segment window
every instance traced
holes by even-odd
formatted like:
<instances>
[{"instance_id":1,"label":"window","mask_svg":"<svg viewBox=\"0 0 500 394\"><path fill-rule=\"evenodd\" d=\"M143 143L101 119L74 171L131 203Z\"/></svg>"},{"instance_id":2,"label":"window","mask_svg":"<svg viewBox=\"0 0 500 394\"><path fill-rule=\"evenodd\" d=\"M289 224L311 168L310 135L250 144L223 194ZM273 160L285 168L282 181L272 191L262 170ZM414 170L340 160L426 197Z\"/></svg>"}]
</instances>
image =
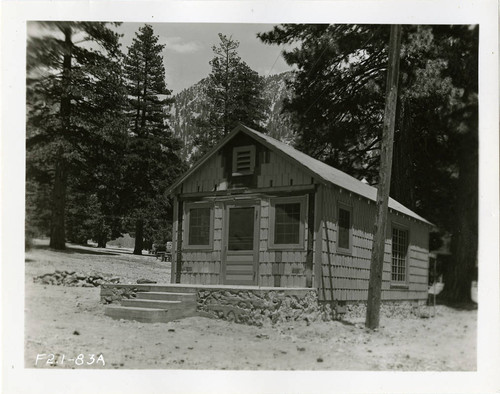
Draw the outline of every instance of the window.
<instances>
[{"instance_id":1,"label":"window","mask_svg":"<svg viewBox=\"0 0 500 394\"><path fill-rule=\"evenodd\" d=\"M304 248L304 239L305 197L292 197L288 198L279 198L271 200L271 211L269 235L270 247L279 248Z\"/></svg>"},{"instance_id":2,"label":"window","mask_svg":"<svg viewBox=\"0 0 500 394\"><path fill-rule=\"evenodd\" d=\"M352 239L351 222L351 216L352 210L350 207L339 204L338 213L338 241L337 247L339 252L344 253L350 253L352 244L351 237Z\"/></svg>"},{"instance_id":3,"label":"window","mask_svg":"<svg viewBox=\"0 0 500 394\"><path fill-rule=\"evenodd\" d=\"M400 228L393 227L392 232L392 275L391 277L393 282L402 283L406 283L406 264L407 260L408 238L408 231Z\"/></svg>"},{"instance_id":4,"label":"window","mask_svg":"<svg viewBox=\"0 0 500 394\"><path fill-rule=\"evenodd\" d=\"M233 148L233 175L244 175L253 174L255 165L255 146L251 145L247 146L241 146Z\"/></svg>"},{"instance_id":5,"label":"window","mask_svg":"<svg viewBox=\"0 0 500 394\"><path fill-rule=\"evenodd\" d=\"M190 249L204 249L211 248L213 228L212 211L211 207L206 204L191 204L186 207L185 221L187 233L186 237L185 248Z\"/></svg>"}]
</instances>

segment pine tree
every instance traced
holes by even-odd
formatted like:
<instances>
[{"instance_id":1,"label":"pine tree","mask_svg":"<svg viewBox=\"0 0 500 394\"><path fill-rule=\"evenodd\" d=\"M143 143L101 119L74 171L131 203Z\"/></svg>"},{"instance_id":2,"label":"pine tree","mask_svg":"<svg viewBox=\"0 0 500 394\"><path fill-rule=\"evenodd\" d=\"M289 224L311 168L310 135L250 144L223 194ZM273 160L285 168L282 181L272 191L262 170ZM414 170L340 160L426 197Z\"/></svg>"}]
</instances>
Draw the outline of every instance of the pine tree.
<instances>
[{"instance_id":1,"label":"pine tree","mask_svg":"<svg viewBox=\"0 0 500 394\"><path fill-rule=\"evenodd\" d=\"M104 125L113 128L117 113L116 108L122 101L123 93L120 87L119 67L118 63L119 53L118 35L107 27L105 23L83 22L43 22L37 24L45 33L37 37L31 37L28 42L27 73L27 168L28 182L40 180L40 176L30 177L34 174L44 174L43 183L51 186L50 207L45 206L43 210L50 209L50 246L57 249L64 249L66 236L65 224L68 183L80 171L93 173L93 163L89 154L96 145L103 148L113 145L113 139L103 131Z\"/></svg>"},{"instance_id":2,"label":"pine tree","mask_svg":"<svg viewBox=\"0 0 500 394\"><path fill-rule=\"evenodd\" d=\"M469 76L477 74L477 28L468 26L405 26L402 42L400 73L400 92L397 109L391 189L391 196L410 208L415 210L439 226L442 232L453 233L452 249L456 264L445 288L452 289L449 298L455 300L468 299L477 246L477 80ZM380 25L279 25L271 31L259 35L263 41L272 44L294 43L296 48L284 54L285 60L296 67L296 77L291 85L295 95L284 105L296 126L298 148L360 179L365 178L372 184L377 182L378 152L381 134L389 26Z\"/></svg>"},{"instance_id":3,"label":"pine tree","mask_svg":"<svg viewBox=\"0 0 500 394\"><path fill-rule=\"evenodd\" d=\"M174 136L167 123L169 117L168 108L172 102L165 81L165 71L162 54L164 46L158 43L158 38L149 24L139 28L125 58L124 69L129 99L128 113L128 125L129 135L126 159L126 176L127 188L123 206L127 206L129 220L134 228L135 242L134 254L142 254L144 239L151 222L156 222L164 213L166 197L164 195L165 187L178 176L184 167L179 157L180 143Z\"/></svg>"},{"instance_id":4,"label":"pine tree","mask_svg":"<svg viewBox=\"0 0 500 394\"><path fill-rule=\"evenodd\" d=\"M293 98L285 101L284 108L290 115L297 132L296 144L299 149L331 165L358 177L373 182L377 177L376 158L372 153L380 141L384 102L382 94L385 81L384 76L379 70L385 70L387 62L386 45L389 35L389 29L368 26L346 25L284 25L275 27L273 31L258 35L264 42L276 44L291 43L300 44L295 50L285 51L283 55L288 64L295 65L298 70L289 85L293 92Z\"/></svg>"},{"instance_id":5,"label":"pine tree","mask_svg":"<svg viewBox=\"0 0 500 394\"><path fill-rule=\"evenodd\" d=\"M200 157L226 135L240 122L250 127L263 131L262 124L266 116L266 102L263 97L263 79L240 58L237 52L239 42L219 33L220 44L212 47L215 56L210 62L212 69L208 79L205 95L208 100L204 111L207 115L206 118L198 119L197 125L198 133L194 139L197 150L194 160Z\"/></svg>"}]
</instances>

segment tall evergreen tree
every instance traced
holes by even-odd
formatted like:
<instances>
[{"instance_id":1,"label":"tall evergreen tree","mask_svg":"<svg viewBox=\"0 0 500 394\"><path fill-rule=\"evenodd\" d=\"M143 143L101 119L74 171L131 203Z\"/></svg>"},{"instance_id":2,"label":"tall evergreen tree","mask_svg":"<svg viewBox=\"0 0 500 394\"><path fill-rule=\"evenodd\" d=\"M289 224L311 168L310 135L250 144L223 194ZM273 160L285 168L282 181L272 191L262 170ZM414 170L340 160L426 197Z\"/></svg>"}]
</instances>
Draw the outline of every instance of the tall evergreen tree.
<instances>
[{"instance_id":1,"label":"tall evergreen tree","mask_svg":"<svg viewBox=\"0 0 500 394\"><path fill-rule=\"evenodd\" d=\"M93 172L91 153L94 146L106 147L114 144L105 132L104 124L111 128L116 119L116 108L121 103L123 95L120 85L118 58L119 54L118 35L107 27L105 23L83 22L42 22L37 25L44 33L29 39L27 57L27 182L40 182L51 187L50 207L45 207L45 211L50 208L50 246L57 249L64 249L66 235L65 224L68 181L75 178L79 171Z\"/></svg>"},{"instance_id":2,"label":"tall evergreen tree","mask_svg":"<svg viewBox=\"0 0 500 394\"><path fill-rule=\"evenodd\" d=\"M263 87L263 79L240 58L237 52L239 42L219 33L220 42L212 48L215 56L210 62L212 69L208 79L205 94L208 100L206 104L207 108L203 111L208 114L206 118L198 119L197 125L198 131L194 142L198 149L195 159L200 157L226 135L240 122L259 130L263 130L262 123L266 116L266 103L262 95Z\"/></svg>"},{"instance_id":3,"label":"tall evergreen tree","mask_svg":"<svg viewBox=\"0 0 500 394\"><path fill-rule=\"evenodd\" d=\"M162 54L164 45L159 44L151 25L143 25L136 34L125 58L124 69L129 100L128 113L128 126L130 137L128 141L126 160L126 194L123 202L128 211L127 215L134 228L135 242L134 254L142 254L147 223L155 222L164 215L165 201L164 191L183 169L183 165L179 157L180 141L174 137L167 123L169 117L168 108L172 102L165 81L165 71Z\"/></svg>"},{"instance_id":4,"label":"tall evergreen tree","mask_svg":"<svg viewBox=\"0 0 500 394\"><path fill-rule=\"evenodd\" d=\"M453 252L455 264L446 286L451 300L468 300L477 247L477 79L469 77L477 74L477 28L466 26L405 26L403 30L400 88L395 135L391 196L436 223L442 231L453 233ZM285 61L297 67L296 78L291 84L295 95L284 105L297 126L298 148L358 178L374 183L379 162L377 153L381 135L389 27L365 25L279 25L271 31L259 35L263 41L272 44L295 43L295 49L284 53Z\"/></svg>"}]
</instances>

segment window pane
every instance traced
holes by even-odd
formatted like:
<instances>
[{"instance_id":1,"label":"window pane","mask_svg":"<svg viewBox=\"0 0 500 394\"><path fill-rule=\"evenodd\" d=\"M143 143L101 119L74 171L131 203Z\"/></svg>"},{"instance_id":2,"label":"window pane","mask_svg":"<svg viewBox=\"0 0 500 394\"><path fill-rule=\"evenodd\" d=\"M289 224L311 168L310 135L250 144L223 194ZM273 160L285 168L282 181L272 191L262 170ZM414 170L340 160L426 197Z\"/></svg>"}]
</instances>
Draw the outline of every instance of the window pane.
<instances>
[{"instance_id":1,"label":"window pane","mask_svg":"<svg viewBox=\"0 0 500 394\"><path fill-rule=\"evenodd\" d=\"M283 203L275 205L275 225L274 244L299 244L300 240L300 213L301 203Z\"/></svg>"},{"instance_id":2,"label":"window pane","mask_svg":"<svg viewBox=\"0 0 500 394\"><path fill-rule=\"evenodd\" d=\"M253 250L254 238L254 207L241 207L237 208L230 208L229 213L228 246L228 250Z\"/></svg>"},{"instance_id":3,"label":"window pane","mask_svg":"<svg viewBox=\"0 0 500 394\"><path fill-rule=\"evenodd\" d=\"M340 208L339 209L339 231L338 244L339 248L346 249L350 249L350 235L349 237L350 229L350 211Z\"/></svg>"},{"instance_id":4,"label":"window pane","mask_svg":"<svg viewBox=\"0 0 500 394\"><path fill-rule=\"evenodd\" d=\"M392 276L391 274L392 281L399 282L406 282L406 263L408 244L408 231L395 228L393 228L392 233L392 270L391 268Z\"/></svg>"},{"instance_id":5,"label":"window pane","mask_svg":"<svg viewBox=\"0 0 500 394\"><path fill-rule=\"evenodd\" d=\"M189 235L188 237L189 241L189 245L209 245L210 239L210 208L191 208L189 211Z\"/></svg>"}]
</instances>

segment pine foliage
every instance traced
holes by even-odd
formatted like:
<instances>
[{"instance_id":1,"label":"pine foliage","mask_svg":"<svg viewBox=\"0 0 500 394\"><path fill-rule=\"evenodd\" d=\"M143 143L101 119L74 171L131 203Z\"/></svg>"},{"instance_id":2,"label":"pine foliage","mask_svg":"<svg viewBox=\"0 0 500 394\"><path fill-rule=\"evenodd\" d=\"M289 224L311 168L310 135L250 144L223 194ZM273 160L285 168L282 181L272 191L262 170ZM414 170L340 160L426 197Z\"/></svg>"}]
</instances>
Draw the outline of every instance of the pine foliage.
<instances>
[{"instance_id":1,"label":"pine foliage","mask_svg":"<svg viewBox=\"0 0 500 394\"><path fill-rule=\"evenodd\" d=\"M94 166L98 158L103 157L102 152L115 150L115 140L122 136L119 108L124 98L120 76L118 35L108 28L105 23L79 22L39 22L38 27L44 33L39 36L30 38L28 42L27 61L27 179L31 187L27 191L44 190L43 196L47 196L47 187L51 189L49 197L35 199L42 204L33 213L50 211L50 221L42 220L44 227L49 221L52 248L64 249L66 236L65 225L67 211L66 207L69 184L74 183L82 175L95 179L97 175ZM27 226L37 225L35 216L27 216Z\"/></svg>"},{"instance_id":2,"label":"pine foliage","mask_svg":"<svg viewBox=\"0 0 500 394\"><path fill-rule=\"evenodd\" d=\"M400 72L400 91L397 110L391 191L391 196L438 225L441 233L453 233L452 250L456 263L451 269L447 287L453 300L467 299L477 254L477 92L478 26L404 26L403 33ZM284 53L285 60L297 69L295 78L291 84L294 93L291 99L285 102L285 110L289 112L297 131L297 147L303 151L360 179L376 184L379 161L378 154L382 129L389 25L278 25L272 31L259 34L264 43L275 44L293 43L295 48Z\"/></svg>"},{"instance_id":3,"label":"pine foliage","mask_svg":"<svg viewBox=\"0 0 500 394\"><path fill-rule=\"evenodd\" d=\"M212 69L207 81L205 93L207 99L204 118L198 118L196 123L198 132L194 140L197 149L195 160L200 157L233 129L240 122L258 130L263 130L263 122L266 117L266 103L262 95L263 87L263 79L244 62L237 53L239 42L219 33L220 42L212 48L215 56L210 62Z\"/></svg>"},{"instance_id":4,"label":"pine foliage","mask_svg":"<svg viewBox=\"0 0 500 394\"><path fill-rule=\"evenodd\" d=\"M156 223L170 208L166 201L165 191L167 186L180 174L184 167L179 155L181 143L173 134L168 124L169 108L173 101L165 82L165 71L162 54L164 46L158 43L158 38L149 24L140 28L128 50L124 63L124 71L128 96L128 108L127 112L129 136L127 146L125 175L127 186L122 205L127 208L127 215L134 230L136 241L134 253L141 254L143 247L143 240L147 235L150 223Z\"/></svg>"}]
</instances>

